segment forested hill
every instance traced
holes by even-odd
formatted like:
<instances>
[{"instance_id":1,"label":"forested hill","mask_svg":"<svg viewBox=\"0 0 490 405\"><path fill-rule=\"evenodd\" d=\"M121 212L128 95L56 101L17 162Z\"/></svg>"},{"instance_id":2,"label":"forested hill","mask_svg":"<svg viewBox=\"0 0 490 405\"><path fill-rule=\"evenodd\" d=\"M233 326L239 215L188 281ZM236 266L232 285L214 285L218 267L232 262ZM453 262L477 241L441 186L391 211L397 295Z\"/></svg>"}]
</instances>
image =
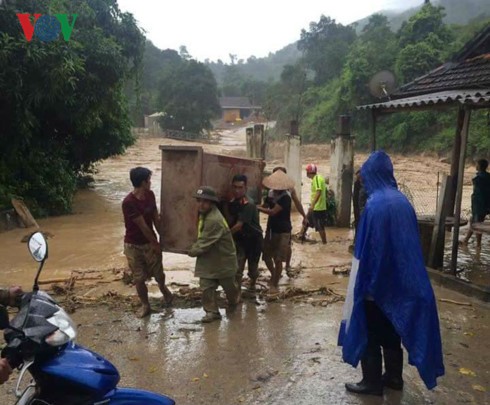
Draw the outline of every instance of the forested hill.
<instances>
[{"instance_id":1,"label":"forested hill","mask_svg":"<svg viewBox=\"0 0 490 405\"><path fill-rule=\"evenodd\" d=\"M439 0L431 2L435 5L439 5L444 7L446 12L444 23L451 24L465 25L476 20L482 20L490 16L490 0ZM387 16L392 30L396 31L401 27L402 23L412 16L421 9L423 4L422 0L420 6L411 8L404 11L382 10L379 13ZM361 32L368 22L370 17L369 16L356 22L356 28L358 32Z\"/></svg>"},{"instance_id":2,"label":"forested hill","mask_svg":"<svg viewBox=\"0 0 490 405\"><path fill-rule=\"evenodd\" d=\"M246 60L236 60L232 54L229 61L224 61L220 60L212 62L208 60L205 62L212 70L217 80L218 84L226 86L226 67L232 64L236 66L235 69L240 75L254 80L261 81L277 80L280 77L283 67L287 65L292 65L301 57L301 53L297 48L297 43L293 43L288 45L276 52L270 53L267 57L259 58L252 56ZM483 21L490 16L490 0L441 0L431 2L435 5L444 6L446 15L443 20L447 24L452 24L465 25L471 22ZM398 31L404 21L406 21L420 10L423 4L423 0L420 0L420 6L403 11L383 10L378 13L387 16L391 30L395 32ZM359 34L369 21L369 16L354 23L358 34Z\"/></svg>"},{"instance_id":3,"label":"forested hill","mask_svg":"<svg viewBox=\"0 0 490 405\"><path fill-rule=\"evenodd\" d=\"M230 61L224 61L220 60L213 62L206 60L205 63L210 67L219 83L223 84L226 77L226 65L235 64L240 74L247 76L260 81L278 80L284 66L294 64L300 58L301 54L297 47L296 42L286 46L278 51L271 53L266 57L258 58L254 56L249 57L246 61L242 59L236 60L235 55L230 54Z\"/></svg>"}]
</instances>

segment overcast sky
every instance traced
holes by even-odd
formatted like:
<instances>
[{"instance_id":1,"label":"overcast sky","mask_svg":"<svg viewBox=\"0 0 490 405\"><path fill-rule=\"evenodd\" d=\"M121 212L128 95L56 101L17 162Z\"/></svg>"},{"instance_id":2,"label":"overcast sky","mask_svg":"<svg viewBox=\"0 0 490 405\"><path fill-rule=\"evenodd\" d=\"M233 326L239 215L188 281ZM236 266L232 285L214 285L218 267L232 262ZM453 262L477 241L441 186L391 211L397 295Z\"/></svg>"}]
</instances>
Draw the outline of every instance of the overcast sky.
<instances>
[{"instance_id":1,"label":"overcast sky","mask_svg":"<svg viewBox=\"0 0 490 405\"><path fill-rule=\"evenodd\" d=\"M329 16L344 24L348 24L382 9L405 9L415 5L422 4L424 0L263 0L147 0L118 0L121 9L132 13L146 32L147 37L158 47L162 49L170 48L177 49L184 44L192 56L202 61L207 58L214 60L220 58L225 62L229 62L229 53L235 54L244 59L252 55L259 57L265 56L270 52L276 51L298 39L302 28L308 28L310 21L318 21L322 14Z\"/></svg>"}]
</instances>

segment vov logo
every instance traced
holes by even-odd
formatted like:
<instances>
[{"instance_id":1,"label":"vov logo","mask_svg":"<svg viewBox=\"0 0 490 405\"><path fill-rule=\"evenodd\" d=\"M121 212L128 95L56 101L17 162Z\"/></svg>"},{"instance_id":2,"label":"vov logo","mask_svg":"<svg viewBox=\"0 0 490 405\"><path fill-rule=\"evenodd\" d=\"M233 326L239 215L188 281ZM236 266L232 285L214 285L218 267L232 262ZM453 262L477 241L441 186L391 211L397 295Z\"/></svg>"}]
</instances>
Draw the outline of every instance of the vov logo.
<instances>
[{"instance_id":1,"label":"vov logo","mask_svg":"<svg viewBox=\"0 0 490 405\"><path fill-rule=\"evenodd\" d=\"M71 14L72 20L70 25L68 14L56 14L55 16L36 14L18 13L17 16L24 33L25 38L29 42L31 41L34 35L40 40L44 42L50 42L59 38L61 32L65 41L69 41L77 18L78 14Z\"/></svg>"}]
</instances>

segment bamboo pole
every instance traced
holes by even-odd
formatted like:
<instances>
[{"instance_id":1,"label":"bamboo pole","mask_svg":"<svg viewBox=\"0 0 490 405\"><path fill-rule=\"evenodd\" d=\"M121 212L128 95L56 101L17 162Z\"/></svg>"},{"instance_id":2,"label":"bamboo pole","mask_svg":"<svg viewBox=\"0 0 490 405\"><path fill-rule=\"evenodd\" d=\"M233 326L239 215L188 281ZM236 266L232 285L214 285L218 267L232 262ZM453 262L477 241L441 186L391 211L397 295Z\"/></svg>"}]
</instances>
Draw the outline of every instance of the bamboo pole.
<instances>
[{"instance_id":1,"label":"bamboo pole","mask_svg":"<svg viewBox=\"0 0 490 405\"><path fill-rule=\"evenodd\" d=\"M459 242L459 236L461 212L462 198L464 178L464 173L469 127L471 112L471 110L466 107L464 110L464 119L461 134L461 146L460 150L458 171L456 195L454 219L453 238L452 242L451 265L451 272L455 277L457 273L457 262Z\"/></svg>"},{"instance_id":2,"label":"bamboo pole","mask_svg":"<svg viewBox=\"0 0 490 405\"><path fill-rule=\"evenodd\" d=\"M439 268L443 266L444 244L446 225L446 219L448 215L447 208L447 201L450 197L450 191L452 179L451 176L443 175L440 198L437 208L435 222L433 230L429 255L428 266L432 268Z\"/></svg>"},{"instance_id":3,"label":"bamboo pole","mask_svg":"<svg viewBox=\"0 0 490 405\"><path fill-rule=\"evenodd\" d=\"M452 177L452 181L450 185L451 189L450 194L450 198L448 202L447 211L449 216L454 216L455 205L456 195L458 176L458 168L459 158L461 150L461 138L462 130L464 122L465 111L462 105L458 111L456 131L455 136L452 153L451 162L450 176Z\"/></svg>"}]
</instances>

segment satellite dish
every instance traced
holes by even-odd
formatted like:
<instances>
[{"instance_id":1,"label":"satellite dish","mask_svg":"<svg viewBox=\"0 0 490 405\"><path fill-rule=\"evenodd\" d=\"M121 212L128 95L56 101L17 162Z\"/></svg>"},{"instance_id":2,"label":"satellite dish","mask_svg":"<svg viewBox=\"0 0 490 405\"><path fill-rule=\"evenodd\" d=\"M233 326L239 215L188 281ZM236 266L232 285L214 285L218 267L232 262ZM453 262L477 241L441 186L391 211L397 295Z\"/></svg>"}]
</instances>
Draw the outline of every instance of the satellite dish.
<instances>
[{"instance_id":1,"label":"satellite dish","mask_svg":"<svg viewBox=\"0 0 490 405\"><path fill-rule=\"evenodd\" d=\"M368 85L370 92L374 97L379 98L389 98L389 96L395 89L395 77L392 72L387 70L383 70L375 74L370 80Z\"/></svg>"}]
</instances>

